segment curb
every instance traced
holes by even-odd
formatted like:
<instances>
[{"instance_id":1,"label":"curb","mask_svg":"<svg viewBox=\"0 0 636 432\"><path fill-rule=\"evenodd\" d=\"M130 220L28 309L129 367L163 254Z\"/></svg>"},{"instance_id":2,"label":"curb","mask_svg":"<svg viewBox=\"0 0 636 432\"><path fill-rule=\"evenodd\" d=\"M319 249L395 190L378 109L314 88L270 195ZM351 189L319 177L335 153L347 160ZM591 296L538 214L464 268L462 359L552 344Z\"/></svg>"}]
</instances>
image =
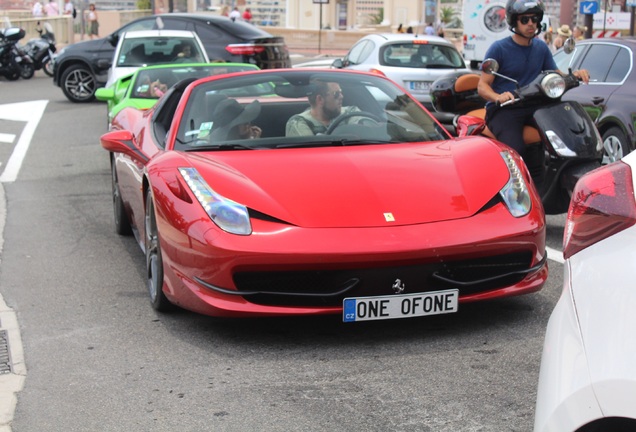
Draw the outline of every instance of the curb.
<instances>
[{"instance_id":1,"label":"curb","mask_svg":"<svg viewBox=\"0 0 636 432\"><path fill-rule=\"evenodd\" d=\"M1 339L3 343L6 338L6 351L8 352L8 358L3 358L1 362L8 364L9 368L9 372L5 373L0 372L0 432L11 432L11 424L17 403L17 393L22 390L26 377L26 367L24 359L24 354L16 312L9 307L5 302L0 293L0 331L7 336ZM0 252L2 251L3 241L2 232L3 234L6 218L6 204L3 184L0 183ZM5 346L0 346L0 352L4 351Z\"/></svg>"}]
</instances>

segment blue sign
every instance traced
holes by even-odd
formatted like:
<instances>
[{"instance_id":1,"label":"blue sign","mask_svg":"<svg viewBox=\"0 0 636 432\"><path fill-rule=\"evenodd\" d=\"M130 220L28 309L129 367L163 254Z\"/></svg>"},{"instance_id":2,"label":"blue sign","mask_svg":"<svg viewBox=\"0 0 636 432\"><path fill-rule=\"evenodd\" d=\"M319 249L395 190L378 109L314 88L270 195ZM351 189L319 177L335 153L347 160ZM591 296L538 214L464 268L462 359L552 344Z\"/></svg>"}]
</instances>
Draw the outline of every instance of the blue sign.
<instances>
[{"instance_id":1,"label":"blue sign","mask_svg":"<svg viewBox=\"0 0 636 432\"><path fill-rule=\"evenodd\" d=\"M599 7L599 3L596 1L581 1L580 4L580 9L579 13L584 14L594 14L598 12Z\"/></svg>"}]
</instances>

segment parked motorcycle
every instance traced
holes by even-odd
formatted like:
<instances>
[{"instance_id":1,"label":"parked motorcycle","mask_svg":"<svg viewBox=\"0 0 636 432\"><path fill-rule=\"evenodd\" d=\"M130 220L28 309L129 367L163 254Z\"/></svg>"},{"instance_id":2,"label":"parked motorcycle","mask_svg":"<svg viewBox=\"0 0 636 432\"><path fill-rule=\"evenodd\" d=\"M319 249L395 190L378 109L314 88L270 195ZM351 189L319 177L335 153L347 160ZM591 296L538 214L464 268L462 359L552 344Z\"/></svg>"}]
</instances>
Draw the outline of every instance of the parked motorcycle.
<instances>
[{"instance_id":1,"label":"parked motorcycle","mask_svg":"<svg viewBox=\"0 0 636 432\"><path fill-rule=\"evenodd\" d=\"M42 69L48 76L53 77L53 61L56 50L56 42L52 27L49 23L45 22L42 29L38 21L36 29L40 36L38 39L32 39L27 42L25 46L25 51L32 59L35 70L39 70Z\"/></svg>"},{"instance_id":2,"label":"parked motorcycle","mask_svg":"<svg viewBox=\"0 0 636 432\"><path fill-rule=\"evenodd\" d=\"M32 60L26 53L17 46L19 40L25 37L25 30L15 27L0 30L0 74L4 76L9 80L16 80L20 78L28 79L32 77L35 71Z\"/></svg>"},{"instance_id":3,"label":"parked motorcycle","mask_svg":"<svg viewBox=\"0 0 636 432\"><path fill-rule=\"evenodd\" d=\"M514 93L515 99L502 104L499 109L505 109L505 105L513 104L540 105L534 115L534 126L524 126L524 141L528 146L524 160L540 195L547 214L559 214L567 211L574 185L582 175L600 166L602 158L603 146L601 137L588 114L579 103L561 100L562 95L569 90L578 86L580 81L570 71L566 76L554 71L544 71L531 83L522 87L518 86ZM442 112L457 112L454 123L457 136L479 135L495 138L486 126L484 100L477 94L478 74L466 73L440 78L432 84L431 95L435 109ZM498 73L498 63L492 59L486 59L482 64L482 72L494 75L518 83L514 80Z\"/></svg>"}]
</instances>

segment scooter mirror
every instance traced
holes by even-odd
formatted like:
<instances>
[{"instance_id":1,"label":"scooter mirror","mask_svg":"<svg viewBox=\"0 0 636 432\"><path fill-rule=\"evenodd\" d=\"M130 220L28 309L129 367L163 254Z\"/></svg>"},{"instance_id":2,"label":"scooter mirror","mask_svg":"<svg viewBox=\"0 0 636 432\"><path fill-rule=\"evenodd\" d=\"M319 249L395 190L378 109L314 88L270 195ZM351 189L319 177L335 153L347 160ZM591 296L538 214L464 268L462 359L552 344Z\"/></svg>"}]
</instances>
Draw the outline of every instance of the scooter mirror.
<instances>
[{"instance_id":1,"label":"scooter mirror","mask_svg":"<svg viewBox=\"0 0 636 432\"><path fill-rule=\"evenodd\" d=\"M569 39L568 37L564 43L563 48L563 49L566 54L569 54L573 52L576 44L575 39L571 37L569 37Z\"/></svg>"},{"instance_id":2,"label":"scooter mirror","mask_svg":"<svg viewBox=\"0 0 636 432\"><path fill-rule=\"evenodd\" d=\"M492 58L488 58L483 61L480 68L484 73L489 74L493 74L497 72L499 67L498 62Z\"/></svg>"}]
</instances>

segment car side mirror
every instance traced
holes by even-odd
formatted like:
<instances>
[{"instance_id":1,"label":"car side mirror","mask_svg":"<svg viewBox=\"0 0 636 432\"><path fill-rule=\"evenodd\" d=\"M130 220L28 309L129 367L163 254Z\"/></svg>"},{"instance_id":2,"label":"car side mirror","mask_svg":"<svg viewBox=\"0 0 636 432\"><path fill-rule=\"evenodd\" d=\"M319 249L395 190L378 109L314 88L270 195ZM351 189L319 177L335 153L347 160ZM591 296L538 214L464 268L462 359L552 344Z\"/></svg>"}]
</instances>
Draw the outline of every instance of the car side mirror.
<instances>
[{"instance_id":1,"label":"car side mirror","mask_svg":"<svg viewBox=\"0 0 636 432\"><path fill-rule=\"evenodd\" d=\"M115 33L108 35L107 38L108 42L114 47L116 47L119 39L118 35Z\"/></svg>"},{"instance_id":2,"label":"car side mirror","mask_svg":"<svg viewBox=\"0 0 636 432\"><path fill-rule=\"evenodd\" d=\"M104 101L114 100L115 93L113 89L111 88L97 88L95 92L95 96L97 100Z\"/></svg>"},{"instance_id":3,"label":"car side mirror","mask_svg":"<svg viewBox=\"0 0 636 432\"><path fill-rule=\"evenodd\" d=\"M340 69L344 67L344 65L342 59L338 58L339 59L335 59L331 65L332 68L335 68Z\"/></svg>"},{"instance_id":4,"label":"car side mirror","mask_svg":"<svg viewBox=\"0 0 636 432\"><path fill-rule=\"evenodd\" d=\"M148 163L148 158L142 153L139 150L135 145L135 138L131 132L127 130L119 130L115 131L109 132L101 136L100 141L102 147L112 153L123 153L135 161L138 161L143 164Z\"/></svg>"},{"instance_id":5,"label":"car side mirror","mask_svg":"<svg viewBox=\"0 0 636 432\"><path fill-rule=\"evenodd\" d=\"M576 44L575 39L572 37L568 37L570 38L567 38L563 45L563 51L567 54L569 54L573 52Z\"/></svg>"}]
</instances>

